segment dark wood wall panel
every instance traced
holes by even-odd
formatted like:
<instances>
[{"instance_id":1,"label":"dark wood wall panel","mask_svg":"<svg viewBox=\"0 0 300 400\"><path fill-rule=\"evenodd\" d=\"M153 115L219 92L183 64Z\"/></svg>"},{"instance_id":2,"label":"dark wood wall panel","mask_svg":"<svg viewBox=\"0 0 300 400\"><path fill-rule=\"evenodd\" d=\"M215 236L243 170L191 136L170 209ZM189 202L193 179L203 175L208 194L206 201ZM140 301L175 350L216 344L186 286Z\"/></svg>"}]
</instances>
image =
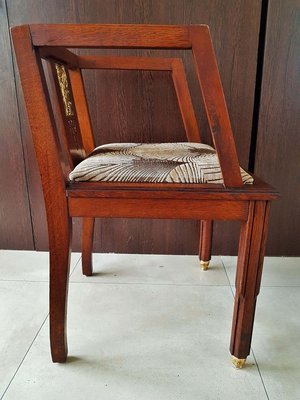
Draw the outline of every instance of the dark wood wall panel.
<instances>
[{"instance_id":1,"label":"dark wood wall panel","mask_svg":"<svg viewBox=\"0 0 300 400\"><path fill-rule=\"evenodd\" d=\"M26 184L26 178L19 123L17 103L15 88L11 47L9 37L8 25L5 1L0 0L0 53L1 55L0 68L0 147L1 151L0 164L0 249L7 249L21 248L26 249L33 249L34 247L28 196Z\"/></svg>"},{"instance_id":2,"label":"dark wood wall panel","mask_svg":"<svg viewBox=\"0 0 300 400\"><path fill-rule=\"evenodd\" d=\"M54 0L47 2L40 0L15 0L8 3L8 12L11 25L44 22L121 23L142 23L173 24L206 23L210 25L230 113L241 164L247 168L251 135L251 123L252 117L261 4L261 0L176 0L130 1L64 0ZM110 71L112 72L87 72L85 77L93 125L97 144L115 141L176 141L185 140L183 127L170 77L165 73L133 72ZM95 250L125 252L192 254L197 252L198 234L199 227L197 221L145 221L125 220L97 221L95 240ZM47 248L47 231L41 191L32 145L22 106L21 109L22 131L24 143L34 230L37 250ZM236 253L237 226L233 224L221 224L217 223L214 245L214 253ZM188 53L183 57L186 69L198 120L205 138L210 141L198 87L191 63L191 57ZM78 226L75 230L75 249L79 247ZM23 97L19 92L21 106Z\"/></svg>"},{"instance_id":3,"label":"dark wood wall panel","mask_svg":"<svg viewBox=\"0 0 300 400\"><path fill-rule=\"evenodd\" d=\"M255 172L279 190L281 194L281 198L273 204L271 213L270 228L268 243L268 252L274 255L300 255L300 115L300 0L269 0L265 51L263 75L261 105L260 109Z\"/></svg>"}]
</instances>

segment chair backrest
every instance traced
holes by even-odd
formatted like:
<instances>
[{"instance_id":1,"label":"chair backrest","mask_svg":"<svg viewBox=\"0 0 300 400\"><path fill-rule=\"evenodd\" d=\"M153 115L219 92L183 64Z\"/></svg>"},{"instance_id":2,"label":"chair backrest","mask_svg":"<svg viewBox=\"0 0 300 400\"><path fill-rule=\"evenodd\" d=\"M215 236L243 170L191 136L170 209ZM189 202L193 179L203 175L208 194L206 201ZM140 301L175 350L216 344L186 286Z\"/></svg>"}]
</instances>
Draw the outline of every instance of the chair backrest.
<instances>
[{"instance_id":1,"label":"chair backrest","mask_svg":"<svg viewBox=\"0 0 300 400\"><path fill-rule=\"evenodd\" d=\"M229 117L208 27L204 25L178 26L142 25L56 24L47 25L25 25L12 28L12 35L27 111L43 185L49 185L49 166L51 170L51 179L56 179L64 187L70 169L86 156L95 147L81 69L117 69L170 71L171 73L188 141L200 142L200 135L181 58L128 57L114 56L79 56L68 49L75 48L140 48L163 49L192 49L196 72L199 82L213 140L219 159L225 187L242 187L241 175ZM51 74L45 75L44 60ZM55 120L59 111L61 123Z\"/></svg>"}]
</instances>

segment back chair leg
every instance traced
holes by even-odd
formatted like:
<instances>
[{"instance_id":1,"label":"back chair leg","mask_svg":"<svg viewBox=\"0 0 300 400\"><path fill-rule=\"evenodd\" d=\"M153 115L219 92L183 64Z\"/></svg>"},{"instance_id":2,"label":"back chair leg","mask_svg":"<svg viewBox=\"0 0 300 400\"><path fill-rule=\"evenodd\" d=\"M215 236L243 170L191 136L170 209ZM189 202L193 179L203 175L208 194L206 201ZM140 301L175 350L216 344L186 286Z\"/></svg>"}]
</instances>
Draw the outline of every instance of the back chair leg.
<instances>
[{"instance_id":1,"label":"back chair leg","mask_svg":"<svg viewBox=\"0 0 300 400\"><path fill-rule=\"evenodd\" d=\"M211 259L212 240L213 230L213 221L209 220L201 220L200 225L200 230L199 251L199 255L200 263L202 270L207 270Z\"/></svg>"},{"instance_id":2,"label":"back chair leg","mask_svg":"<svg viewBox=\"0 0 300 400\"><path fill-rule=\"evenodd\" d=\"M248 221L242 222L238 255L238 261L235 286L236 286L234 311L231 338L230 351L233 357L233 365L237 368L242 368L250 351L256 302L256 299L259 293L265 249L269 210L269 202L263 201L249 202Z\"/></svg>"},{"instance_id":3,"label":"back chair leg","mask_svg":"<svg viewBox=\"0 0 300 400\"><path fill-rule=\"evenodd\" d=\"M92 260L93 240L94 230L94 226L95 218L91 218L85 217L84 219L83 217L82 236L82 273L87 276L91 276L93 272Z\"/></svg>"},{"instance_id":4,"label":"back chair leg","mask_svg":"<svg viewBox=\"0 0 300 400\"><path fill-rule=\"evenodd\" d=\"M70 261L70 251L72 231L71 219L69 217L65 222L62 217L60 221L57 220L55 224L48 221L49 233L50 273L50 336L52 361L61 363L66 361L68 349L67 348L66 322L67 314L67 304L69 273Z\"/></svg>"}]
</instances>

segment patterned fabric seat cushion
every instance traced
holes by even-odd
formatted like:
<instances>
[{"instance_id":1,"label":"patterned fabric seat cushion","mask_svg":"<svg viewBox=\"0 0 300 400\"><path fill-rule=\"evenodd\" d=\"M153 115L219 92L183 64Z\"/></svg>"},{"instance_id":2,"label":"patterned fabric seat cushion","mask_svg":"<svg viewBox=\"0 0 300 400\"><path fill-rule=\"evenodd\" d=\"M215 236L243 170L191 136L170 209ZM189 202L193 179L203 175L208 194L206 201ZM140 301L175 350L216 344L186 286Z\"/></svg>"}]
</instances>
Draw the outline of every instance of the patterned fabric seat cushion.
<instances>
[{"instance_id":1,"label":"patterned fabric seat cushion","mask_svg":"<svg viewBox=\"0 0 300 400\"><path fill-rule=\"evenodd\" d=\"M164 183L215 183L222 184L223 180L219 162L216 152L211 146L204 144L185 142L183 143L168 143L152 144L122 143L108 144L97 147L87 158L78 164L69 176L71 181L95 181L118 182L141 182ZM241 168L241 174L244 183L253 184L253 178Z\"/></svg>"}]
</instances>

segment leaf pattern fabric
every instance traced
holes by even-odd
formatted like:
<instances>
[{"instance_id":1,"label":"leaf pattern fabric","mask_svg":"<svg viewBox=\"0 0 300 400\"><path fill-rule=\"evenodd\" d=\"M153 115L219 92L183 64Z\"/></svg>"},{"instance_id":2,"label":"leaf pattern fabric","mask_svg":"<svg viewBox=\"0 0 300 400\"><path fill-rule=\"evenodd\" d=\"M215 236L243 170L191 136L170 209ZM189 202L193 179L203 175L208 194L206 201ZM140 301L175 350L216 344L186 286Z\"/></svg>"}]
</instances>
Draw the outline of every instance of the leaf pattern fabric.
<instances>
[{"instance_id":1,"label":"leaf pattern fabric","mask_svg":"<svg viewBox=\"0 0 300 400\"><path fill-rule=\"evenodd\" d=\"M69 176L71 181L79 181L128 182L175 183L214 183L223 184L223 179L220 166L216 152L211 146L200 143L182 142L184 143L161 143L157 144L139 143L116 143L103 145L98 147L84 160L76 166ZM253 178L245 171L241 168L241 173L242 179L245 184L253 184Z\"/></svg>"}]
</instances>

